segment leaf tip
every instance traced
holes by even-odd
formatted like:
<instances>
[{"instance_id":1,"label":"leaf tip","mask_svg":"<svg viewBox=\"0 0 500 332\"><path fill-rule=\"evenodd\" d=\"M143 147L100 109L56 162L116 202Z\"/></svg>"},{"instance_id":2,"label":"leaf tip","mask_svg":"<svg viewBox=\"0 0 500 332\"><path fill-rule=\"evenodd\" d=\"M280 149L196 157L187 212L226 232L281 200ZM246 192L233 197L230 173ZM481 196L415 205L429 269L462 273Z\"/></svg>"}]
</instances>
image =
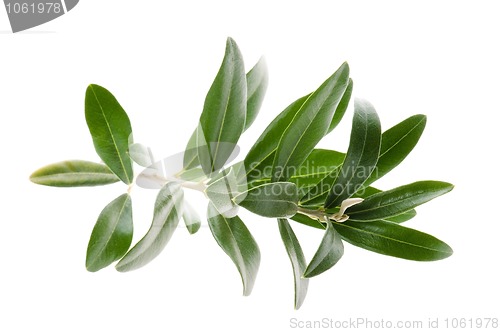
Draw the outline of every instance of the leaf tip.
<instances>
[{"instance_id":1,"label":"leaf tip","mask_svg":"<svg viewBox=\"0 0 500 332\"><path fill-rule=\"evenodd\" d=\"M452 183L440 181L437 183L439 183L442 191L441 195L451 192L455 187Z\"/></svg>"},{"instance_id":2,"label":"leaf tip","mask_svg":"<svg viewBox=\"0 0 500 332\"><path fill-rule=\"evenodd\" d=\"M92 272L93 273L99 271L100 269L95 267L91 265L86 265L86 269L88 272Z\"/></svg>"},{"instance_id":3,"label":"leaf tip","mask_svg":"<svg viewBox=\"0 0 500 332\"><path fill-rule=\"evenodd\" d=\"M31 181L33 183L38 184L36 178L36 172L33 172L29 177L29 181Z\"/></svg>"},{"instance_id":4,"label":"leaf tip","mask_svg":"<svg viewBox=\"0 0 500 332\"><path fill-rule=\"evenodd\" d=\"M294 310L299 310L301 307L303 303L302 301L300 302L297 303L297 301L294 305Z\"/></svg>"},{"instance_id":5,"label":"leaf tip","mask_svg":"<svg viewBox=\"0 0 500 332\"><path fill-rule=\"evenodd\" d=\"M350 68L348 62L346 61L345 60L342 64L334 74L335 75L346 75L348 76L350 72ZM348 77L346 78L348 78L346 82L344 83L346 84L345 86L346 88L349 83L350 82Z\"/></svg>"},{"instance_id":6,"label":"leaf tip","mask_svg":"<svg viewBox=\"0 0 500 332\"><path fill-rule=\"evenodd\" d=\"M128 264L123 264L121 260L115 265L115 270L122 273L130 271L130 270L127 265Z\"/></svg>"},{"instance_id":7,"label":"leaf tip","mask_svg":"<svg viewBox=\"0 0 500 332\"><path fill-rule=\"evenodd\" d=\"M231 49L235 47L237 47L237 43L236 42L233 38L229 36L226 41L226 47L227 49Z\"/></svg>"},{"instance_id":8,"label":"leaf tip","mask_svg":"<svg viewBox=\"0 0 500 332\"><path fill-rule=\"evenodd\" d=\"M419 118L425 123L427 120L427 116L424 114L417 114L415 115L414 116L414 117L418 117Z\"/></svg>"},{"instance_id":9,"label":"leaf tip","mask_svg":"<svg viewBox=\"0 0 500 332\"><path fill-rule=\"evenodd\" d=\"M96 84L92 83L88 85L87 88L87 92L95 90L97 88L102 88L102 87Z\"/></svg>"}]
</instances>

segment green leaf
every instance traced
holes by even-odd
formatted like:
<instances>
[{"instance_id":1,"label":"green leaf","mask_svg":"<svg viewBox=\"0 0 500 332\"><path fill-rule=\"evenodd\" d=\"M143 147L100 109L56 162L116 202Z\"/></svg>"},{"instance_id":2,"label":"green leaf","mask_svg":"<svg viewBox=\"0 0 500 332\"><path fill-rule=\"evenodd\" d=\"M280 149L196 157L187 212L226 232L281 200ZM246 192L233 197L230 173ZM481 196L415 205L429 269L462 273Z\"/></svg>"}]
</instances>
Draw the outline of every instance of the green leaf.
<instances>
[{"instance_id":1,"label":"green leaf","mask_svg":"<svg viewBox=\"0 0 500 332\"><path fill-rule=\"evenodd\" d=\"M320 140L326 135L338 105L349 83L349 66L345 63L314 92L309 96L283 133L278 145L273 163L272 176L272 181L285 181L295 174L297 167L301 165Z\"/></svg>"},{"instance_id":2,"label":"green leaf","mask_svg":"<svg viewBox=\"0 0 500 332\"><path fill-rule=\"evenodd\" d=\"M219 214L213 204L209 203L208 212L208 223L213 236L219 245L235 264L241 276L243 287L243 296L249 296L253 288L260 264L260 251L255 240L245 225L239 217L227 218Z\"/></svg>"},{"instance_id":3,"label":"green leaf","mask_svg":"<svg viewBox=\"0 0 500 332\"><path fill-rule=\"evenodd\" d=\"M179 185L175 183L167 183L159 192L156 199L152 224L146 235L116 264L116 269L121 272L131 271L139 268L147 264L159 255L168 243L178 224L182 210L183 192Z\"/></svg>"},{"instance_id":4,"label":"green leaf","mask_svg":"<svg viewBox=\"0 0 500 332\"><path fill-rule=\"evenodd\" d=\"M300 244L287 219L283 218L278 218L278 223L280 234L292 266L294 277L294 285L295 293L294 306L297 311L300 308L307 294L309 279L302 277L306 268L306 261Z\"/></svg>"},{"instance_id":5,"label":"green leaf","mask_svg":"<svg viewBox=\"0 0 500 332\"><path fill-rule=\"evenodd\" d=\"M251 125L255 120L258 114L265 96L268 84L268 73L266 63L262 57L255 66L246 74L247 86L247 108L246 121L244 130L246 131Z\"/></svg>"},{"instance_id":6,"label":"green leaf","mask_svg":"<svg viewBox=\"0 0 500 332\"><path fill-rule=\"evenodd\" d=\"M344 247L340 236L333 226L331 221L328 221L324 236L319 247L304 273L304 278L310 278L318 275L326 271L335 265L341 258L344 252Z\"/></svg>"},{"instance_id":7,"label":"green leaf","mask_svg":"<svg viewBox=\"0 0 500 332\"><path fill-rule=\"evenodd\" d=\"M133 143L129 145L129 154L132 160L139 165L143 167L148 167L152 166L155 162L151 149L139 143Z\"/></svg>"},{"instance_id":8,"label":"green leaf","mask_svg":"<svg viewBox=\"0 0 500 332\"><path fill-rule=\"evenodd\" d=\"M86 267L88 271L95 272L109 265L123 256L129 248L132 241L133 231L132 210L131 197L127 194L123 194L111 202L102 210L94 227L88 244L86 260Z\"/></svg>"},{"instance_id":9,"label":"green leaf","mask_svg":"<svg viewBox=\"0 0 500 332\"><path fill-rule=\"evenodd\" d=\"M319 149L314 149L302 165L299 166L296 174L289 179L289 181L296 184L299 189L299 196L301 197L307 193L312 187L316 185L327 175L342 164L346 154L331 150Z\"/></svg>"},{"instance_id":10,"label":"green leaf","mask_svg":"<svg viewBox=\"0 0 500 332\"><path fill-rule=\"evenodd\" d=\"M333 117L332 122L331 122L328 130L327 133L329 133L339 124L343 117L349 105L352 94L353 87L353 83L352 79L349 79L349 82L347 87L338 105Z\"/></svg>"},{"instance_id":11,"label":"green leaf","mask_svg":"<svg viewBox=\"0 0 500 332\"><path fill-rule=\"evenodd\" d=\"M326 225L318 220L319 219L313 219L305 215L298 213L293 216L293 217L289 218L299 223L315 228L319 229L324 230L326 229Z\"/></svg>"},{"instance_id":12,"label":"green leaf","mask_svg":"<svg viewBox=\"0 0 500 332\"><path fill-rule=\"evenodd\" d=\"M329 168L330 172L323 172L320 174L323 178L313 186L309 187L300 200L300 206L323 206L324 202L332 188L334 182L341 170L342 163L345 158L345 154L335 151L323 150L329 152L323 156L331 158L331 167ZM381 192L381 190L371 187L365 187L356 191L356 193L352 196L365 198L377 193ZM319 164L324 164L327 162L323 162ZM294 182L291 178L290 182Z\"/></svg>"},{"instance_id":13,"label":"green leaf","mask_svg":"<svg viewBox=\"0 0 500 332\"><path fill-rule=\"evenodd\" d=\"M330 193L325 202L325 208L331 208L339 205L344 200L352 196L363 184L373 171L377 161L380 149L381 133L381 128L379 119L375 110L371 104L362 100L355 100L354 114L349 147L341 170L337 172L337 176L332 186Z\"/></svg>"},{"instance_id":14,"label":"green leaf","mask_svg":"<svg viewBox=\"0 0 500 332\"><path fill-rule=\"evenodd\" d=\"M299 223L318 229L325 230L326 224L316 219L313 219L305 215L297 213L297 214L290 218L291 219ZM394 217L383 219L386 221L396 223L402 223L411 219L416 215L416 210L410 210L410 211Z\"/></svg>"},{"instance_id":15,"label":"green leaf","mask_svg":"<svg viewBox=\"0 0 500 332\"><path fill-rule=\"evenodd\" d=\"M386 218L383 220L399 223L405 222L415 217L417 213L414 209L412 209L400 214L392 217ZM369 186L370 187L365 187L356 192L357 193L353 196L356 197L360 197L365 199L375 194L382 192L382 190Z\"/></svg>"},{"instance_id":16,"label":"green leaf","mask_svg":"<svg viewBox=\"0 0 500 332\"><path fill-rule=\"evenodd\" d=\"M246 74L247 86L247 106L244 132L249 128L256 118L258 114L267 90L268 82L268 78L267 67L264 58L261 58L257 64ZM184 156L184 169L190 169L199 165L200 165L198 157L197 144L197 135L195 129L188 142Z\"/></svg>"},{"instance_id":17,"label":"green leaf","mask_svg":"<svg viewBox=\"0 0 500 332\"><path fill-rule=\"evenodd\" d=\"M333 167L335 163L332 163L332 170L330 173L314 186L309 187L307 192L300 200L300 205L310 207L323 207L326 198L331 190L333 183L332 183L340 171L340 167ZM382 191L378 189L370 186L358 190L353 196L354 197L366 198ZM328 212L337 212L338 208L327 209ZM339 159L346 155L339 152L331 151L338 153L338 157ZM342 166L342 162L341 161L339 166ZM293 183L295 181L289 180Z\"/></svg>"},{"instance_id":18,"label":"green leaf","mask_svg":"<svg viewBox=\"0 0 500 332\"><path fill-rule=\"evenodd\" d=\"M247 90L246 81L243 59L236 43L229 37L227 42L225 55L222 64L216 77L206 97L203 111L200 118L200 124L197 130L197 144L199 161L206 175L210 174L222 168L234 149L239 138L245 127Z\"/></svg>"},{"instance_id":19,"label":"green leaf","mask_svg":"<svg viewBox=\"0 0 500 332\"><path fill-rule=\"evenodd\" d=\"M133 173L132 162L128 154L129 139L132 134L131 124L126 113L113 95L109 91L102 87L94 84L90 84L86 92L85 103L85 115L88 127L90 131L96 152L108 167L126 184L131 184L133 180Z\"/></svg>"},{"instance_id":20,"label":"green leaf","mask_svg":"<svg viewBox=\"0 0 500 332\"><path fill-rule=\"evenodd\" d=\"M402 186L370 196L361 203L348 209L347 213L351 220L362 221L370 221L384 219L397 216L416 207L448 192L453 189L453 185L445 182L431 181L420 181L414 183Z\"/></svg>"},{"instance_id":21,"label":"green leaf","mask_svg":"<svg viewBox=\"0 0 500 332\"><path fill-rule=\"evenodd\" d=\"M413 209L399 215L393 216L395 217L386 218L383 220L397 223L402 223L407 221L413 218L417 215L416 211Z\"/></svg>"},{"instance_id":22,"label":"green leaf","mask_svg":"<svg viewBox=\"0 0 500 332\"><path fill-rule=\"evenodd\" d=\"M382 254L410 260L421 261L431 261L443 259L452 255L453 251L447 244L432 236L391 222L381 221L376 221L368 223L349 221L342 223L333 223L334 227L339 232L343 239L352 244L362 248Z\"/></svg>"},{"instance_id":23,"label":"green leaf","mask_svg":"<svg viewBox=\"0 0 500 332\"><path fill-rule=\"evenodd\" d=\"M200 229L201 225L201 219L196 211L188 202L184 201L183 206L183 219L185 223L185 225L188 230L190 234L194 234Z\"/></svg>"},{"instance_id":24,"label":"green leaf","mask_svg":"<svg viewBox=\"0 0 500 332\"><path fill-rule=\"evenodd\" d=\"M260 136L247 154L244 160L244 167L241 168L242 172L238 174L238 181L245 181L250 182L267 177L271 177L270 173L265 170L271 168L274 158L275 152L278 146L279 141L283 133L309 96L309 94L297 100L291 104L272 121Z\"/></svg>"},{"instance_id":25,"label":"green leaf","mask_svg":"<svg viewBox=\"0 0 500 332\"><path fill-rule=\"evenodd\" d=\"M106 165L87 161L75 160L64 161L48 165L37 170L30 176L30 180L34 183L42 185L58 187L70 187L93 186L104 185L114 183L120 180Z\"/></svg>"},{"instance_id":26,"label":"green leaf","mask_svg":"<svg viewBox=\"0 0 500 332\"><path fill-rule=\"evenodd\" d=\"M296 185L289 182L274 182L254 187L236 196L234 200L238 205L254 213L265 217L269 217L273 218L278 217L289 217L296 214L298 206L298 194Z\"/></svg>"},{"instance_id":27,"label":"green leaf","mask_svg":"<svg viewBox=\"0 0 500 332\"><path fill-rule=\"evenodd\" d=\"M185 170L188 170L195 167L199 166L200 164L198 156L197 141L197 130L195 130L188 141L184 154L183 159L183 165Z\"/></svg>"},{"instance_id":28,"label":"green leaf","mask_svg":"<svg viewBox=\"0 0 500 332\"><path fill-rule=\"evenodd\" d=\"M346 154L331 150L318 150L319 153L315 153L315 149L308 159L313 164L318 165L317 169L321 169L321 172L317 172L317 176L315 178L316 182L301 192L300 205L304 206L319 205L319 204L323 205L326 198L331 189L335 179L345 158ZM303 169L302 165L299 169ZM312 158L318 158L316 160Z\"/></svg>"},{"instance_id":29,"label":"green leaf","mask_svg":"<svg viewBox=\"0 0 500 332\"><path fill-rule=\"evenodd\" d=\"M426 115L414 115L405 120L384 132L382 136L380 154L375 170L365 182L363 186L367 186L379 179L401 163L412 150L418 142L425 128L426 122Z\"/></svg>"},{"instance_id":30,"label":"green leaf","mask_svg":"<svg viewBox=\"0 0 500 332\"><path fill-rule=\"evenodd\" d=\"M235 217L238 212L238 207L234 199L238 194L238 186L235 175L232 168L228 170L224 169L219 175L221 175L219 178L209 184L205 190L207 196L219 212L219 213L228 218Z\"/></svg>"}]
</instances>

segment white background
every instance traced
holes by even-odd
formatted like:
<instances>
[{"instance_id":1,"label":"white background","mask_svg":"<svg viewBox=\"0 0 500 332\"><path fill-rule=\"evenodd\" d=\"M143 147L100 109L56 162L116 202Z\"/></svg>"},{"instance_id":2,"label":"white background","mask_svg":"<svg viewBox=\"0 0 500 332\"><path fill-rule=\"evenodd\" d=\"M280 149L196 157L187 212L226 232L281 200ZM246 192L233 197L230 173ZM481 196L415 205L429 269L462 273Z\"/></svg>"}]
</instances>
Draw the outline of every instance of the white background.
<instances>
[{"instance_id":1,"label":"white background","mask_svg":"<svg viewBox=\"0 0 500 332\"><path fill-rule=\"evenodd\" d=\"M500 59L498 6L495 1L343 1L247 1L83 1L61 18L23 33L11 34L5 10L0 9L0 119L2 195L0 206L0 331L190 331L205 330L232 331L289 330L291 317L303 320L333 319L414 320L469 318L500 317L498 257L499 249L498 184L498 131ZM271 73L268 94L257 122L242 138L241 145L244 154L269 121L294 99L313 90L345 60L349 62L357 96L370 100L378 110L384 130L414 113L428 114L428 125L420 143L404 163L377 185L384 189L422 179L444 180L456 184L455 191L418 209L418 216L407 225L440 237L454 248L454 256L441 262L421 263L382 256L347 245L345 255L334 270L311 280L307 299L300 311L293 311L293 279L289 262L279 236L276 223L244 212L240 214L260 244L262 255L260 271L252 296L243 298L238 272L213 240L206 224L195 237L180 228L160 257L143 269L123 275L111 267L94 274L84 270L86 246L92 227L102 207L126 189L122 184L94 189L63 189L35 186L28 179L31 172L43 165L64 159L84 159L98 161L84 120L83 103L86 86L91 83L103 84L117 96L131 118L136 140L154 146L156 153L164 156L181 151L196 124L207 91L222 59L227 35L237 40L249 69L264 53ZM134 243L145 233L151 220L154 192L136 188L133 193L135 226ZM350 127L351 109L337 131L320 142L321 146L346 151ZM293 223L309 260L321 239L321 232ZM194 203L203 214L206 204L202 197L193 194Z\"/></svg>"}]
</instances>

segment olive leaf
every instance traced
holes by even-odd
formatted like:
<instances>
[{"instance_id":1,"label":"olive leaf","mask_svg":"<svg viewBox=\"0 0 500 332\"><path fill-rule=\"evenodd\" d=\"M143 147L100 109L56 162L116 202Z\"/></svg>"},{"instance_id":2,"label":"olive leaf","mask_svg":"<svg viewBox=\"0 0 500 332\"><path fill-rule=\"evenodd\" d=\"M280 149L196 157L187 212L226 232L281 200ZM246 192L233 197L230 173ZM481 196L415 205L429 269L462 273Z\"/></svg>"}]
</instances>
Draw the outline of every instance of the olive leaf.
<instances>
[{"instance_id":1,"label":"olive leaf","mask_svg":"<svg viewBox=\"0 0 500 332\"><path fill-rule=\"evenodd\" d=\"M407 228L391 222L383 221L374 221L369 223L363 222L348 221L343 223L333 223L334 227L340 234L344 240L352 244L367 250L373 251L377 253L415 261L431 261L443 259L452 255L453 251L447 244L432 236L413 229Z\"/></svg>"},{"instance_id":2,"label":"olive leaf","mask_svg":"<svg viewBox=\"0 0 500 332\"><path fill-rule=\"evenodd\" d=\"M306 99L281 136L275 154L272 171L272 177L273 181L285 181L295 174L297 167L302 164L315 146L326 134L329 128L338 105L349 83L349 66L345 63L314 92Z\"/></svg>"},{"instance_id":3,"label":"olive leaf","mask_svg":"<svg viewBox=\"0 0 500 332\"><path fill-rule=\"evenodd\" d=\"M222 64L216 77L206 97L197 132L197 139L198 155L200 163L204 171L207 175L222 168L232 152L245 126L246 110L247 88L243 59L238 47L232 38L228 38L226 46L226 51Z\"/></svg>"},{"instance_id":4,"label":"olive leaf","mask_svg":"<svg viewBox=\"0 0 500 332\"><path fill-rule=\"evenodd\" d=\"M380 154L376 165L375 170L365 182L364 188L382 177L402 162L417 144L425 128L426 122L426 116L419 114L410 117L384 132L382 135L381 141Z\"/></svg>"},{"instance_id":5,"label":"olive leaf","mask_svg":"<svg viewBox=\"0 0 500 332\"><path fill-rule=\"evenodd\" d=\"M410 209L400 214L385 218L383 220L399 223L405 222L415 217L417 213L414 209ZM363 187L362 189L358 190L354 196L355 197L359 197L365 199L371 196L379 193L383 191L382 190L369 186L367 187Z\"/></svg>"},{"instance_id":6,"label":"olive leaf","mask_svg":"<svg viewBox=\"0 0 500 332\"><path fill-rule=\"evenodd\" d=\"M32 173L30 180L34 183L42 185L58 187L70 187L93 186L105 185L114 183L121 180L105 165L88 161L74 160L69 161L63 161L45 166Z\"/></svg>"},{"instance_id":7,"label":"olive leaf","mask_svg":"<svg viewBox=\"0 0 500 332\"><path fill-rule=\"evenodd\" d=\"M255 66L246 74L247 88L247 101L244 132L253 124L259 112L267 90L268 82L268 78L267 67L264 58L261 58ZM199 165L200 165L198 157L197 142L197 131L195 130L191 136L186 147L183 159L184 167L186 169L190 169Z\"/></svg>"},{"instance_id":8,"label":"olive leaf","mask_svg":"<svg viewBox=\"0 0 500 332\"><path fill-rule=\"evenodd\" d=\"M371 104L365 101L357 99L354 105L354 115L349 146L344 162L339 172L335 171L336 177L324 205L327 209L338 205L344 200L352 196L372 173L376 165L379 156L381 136L381 125L377 113Z\"/></svg>"},{"instance_id":9,"label":"olive leaf","mask_svg":"<svg viewBox=\"0 0 500 332\"><path fill-rule=\"evenodd\" d=\"M444 182L434 181L420 181L378 193L368 197L363 202L348 209L348 213L351 220L360 221L371 221L385 219L397 216L450 191L453 189L453 185Z\"/></svg>"},{"instance_id":10,"label":"olive leaf","mask_svg":"<svg viewBox=\"0 0 500 332\"><path fill-rule=\"evenodd\" d=\"M339 124L348 108L351 99L353 88L353 81L350 77L348 83L348 84L343 94L341 99L338 104L337 109L336 109L329 127L327 133L329 133Z\"/></svg>"},{"instance_id":11,"label":"olive leaf","mask_svg":"<svg viewBox=\"0 0 500 332\"><path fill-rule=\"evenodd\" d=\"M208 223L213 236L219 245L235 264L241 276L243 287L243 295L249 296L253 288L260 263L260 250L255 240L241 219L237 216L230 218L225 217L219 213L213 204L209 203L208 212Z\"/></svg>"},{"instance_id":12,"label":"olive leaf","mask_svg":"<svg viewBox=\"0 0 500 332\"><path fill-rule=\"evenodd\" d=\"M129 141L132 135L132 130L128 116L122 107L113 95L107 89L95 84L91 84L87 89L85 100L85 115L88 127L90 131L96 152L108 167L126 184L132 184L133 176L132 162L128 153Z\"/></svg>"},{"instance_id":13,"label":"olive leaf","mask_svg":"<svg viewBox=\"0 0 500 332\"><path fill-rule=\"evenodd\" d=\"M306 261L301 247L296 236L287 219L283 218L278 218L278 224L281 237L291 263L294 276L294 286L295 292L294 307L298 310L302 305L308 292L309 279L303 277L306 267Z\"/></svg>"},{"instance_id":14,"label":"olive leaf","mask_svg":"<svg viewBox=\"0 0 500 332\"><path fill-rule=\"evenodd\" d=\"M153 220L150 228L146 234L116 265L116 269L121 272L125 272L137 269L147 264L159 255L165 247L176 229L182 212L183 192L179 185L175 183L167 183L159 192L156 199Z\"/></svg>"},{"instance_id":15,"label":"olive leaf","mask_svg":"<svg viewBox=\"0 0 500 332\"><path fill-rule=\"evenodd\" d=\"M102 211L94 227L88 244L86 262L86 267L88 271L95 272L109 265L123 256L129 248L132 241L133 231L132 212L131 197L127 194L123 194L107 205Z\"/></svg>"},{"instance_id":16,"label":"olive leaf","mask_svg":"<svg viewBox=\"0 0 500 332\"><path fill-rule=\"evenodd\" d=\"M316 253L304 272L304 277L308 278L316 276L332 268L340 259L343 255L344 251L344 247L340 236L333 226L332 221L326 221L327 225L324 236Z\"/></svg>"}]
</instances>

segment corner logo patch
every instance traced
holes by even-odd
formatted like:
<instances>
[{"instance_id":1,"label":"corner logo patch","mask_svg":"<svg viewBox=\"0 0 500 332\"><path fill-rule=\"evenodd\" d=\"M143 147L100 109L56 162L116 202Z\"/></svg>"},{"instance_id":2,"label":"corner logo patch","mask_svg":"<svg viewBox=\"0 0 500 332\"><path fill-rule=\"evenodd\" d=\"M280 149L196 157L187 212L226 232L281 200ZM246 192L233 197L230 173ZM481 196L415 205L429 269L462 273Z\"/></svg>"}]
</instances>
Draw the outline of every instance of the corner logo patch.
<instances>
[{"instance_id":1,"label":"corner logo patch","mask_svg":"<svg viewBox=\"0 0 500 332\"><path fill-rule=\"evenodd\" d=\"M46 1L34 0L4 0L5 6L12 30L14 33L35 27L57 18L65 14L75 7L78 4L79 0L50 0Z\"/></svg>"}]
</instances>

